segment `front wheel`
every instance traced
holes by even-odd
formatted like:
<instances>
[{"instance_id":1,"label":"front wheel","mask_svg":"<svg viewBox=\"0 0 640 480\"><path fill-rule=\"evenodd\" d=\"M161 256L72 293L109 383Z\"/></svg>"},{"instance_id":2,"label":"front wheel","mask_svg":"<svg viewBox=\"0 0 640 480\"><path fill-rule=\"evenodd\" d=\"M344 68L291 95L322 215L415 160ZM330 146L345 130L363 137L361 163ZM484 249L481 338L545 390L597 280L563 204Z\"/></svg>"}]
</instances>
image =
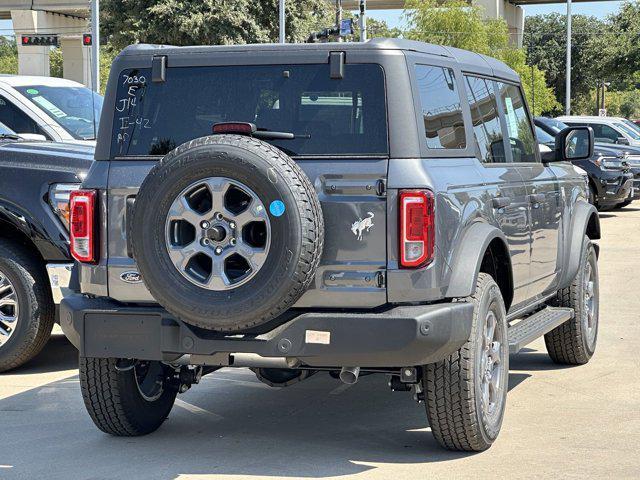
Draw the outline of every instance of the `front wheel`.
<instances>
[{"instance_id":1,"label":"front wheel","mask_svg":"<svg viewBox=\"0 0 640 480\"><path fill-rule=\"evenodd\" d=\"M509 364L506 313L503 299L498 286L489 274L479 273L475 294L463 300L474 305L473 327L469 340L457 351L442 361L424 366L423 386L427 416L433 433L438 442L447 449L462 451L480 451L488 449L498 436L503 419L507 393Z\"/></svg>"},{"instance_id":2,"label":"front wheel","mask_svg":"<svg viewBox=\"0 0 640 480\"><path fill-rule=\"evenodd\" d=\"M544 338L547 350L554 363L569 365L579 365L586 364L594 354L597 341L599 318L599 282L597 258L595 249L589 238L585 236L583 241L582 254L579 270L570 286L558 291L555 304L559 306L572 308L575 312L574 317L547 333Z\"/></svg>"},{"instance_id":3,"label":"front wheel","mask_svg":"<svg viewBox=\"0 0 640 480\"><path fill-rule=\"evenodd\" d=\"M87 358L81 357L79 361L81 390L86 408L96 426L104 432L117 436L138 436L150 433L158 429L167 417L175 401L177 390L169 385L167 379L169 368L160 362L136 361L121 367L116 359Z\"/></svg>"}]
</instances>

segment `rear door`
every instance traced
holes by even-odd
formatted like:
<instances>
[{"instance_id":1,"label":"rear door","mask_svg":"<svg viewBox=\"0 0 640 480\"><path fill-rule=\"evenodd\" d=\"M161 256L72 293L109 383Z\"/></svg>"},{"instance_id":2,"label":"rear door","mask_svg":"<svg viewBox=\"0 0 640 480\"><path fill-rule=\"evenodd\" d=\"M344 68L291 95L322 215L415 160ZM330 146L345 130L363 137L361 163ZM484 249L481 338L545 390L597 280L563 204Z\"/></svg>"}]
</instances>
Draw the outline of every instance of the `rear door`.
<instances>
[{"instance_id":1,"label":"rear door","mask_svg":"<svg viewBox=\"0 0 640 480\"><path fill-rule=\"evenodd\" d=\"M373 307L386 303L385 272L387 257L386 195L385 190L389 154L384 71L378 64L344 64L341 76L332 76L325 52L322 63L310 63L306 58L299 64L266 64L270 58L266 53L250 61L237 55L225 63L244 61L245 65L173 66L170 58L164 81L151 81L153 76L150 68L124 70L120 75L113 122L112 159L109 180L109 295L121 301L154 301L143 284L128 285L122 278L125 273L135 269L135 262L130 256L127 223L138 188L154 162L177 146L189 140L211 134L213 125L222 122L249 122L264 130L291 133L295 138L268 141L291 156L309 177L321 202L325 224L324 253L313 284L295 306L300 307Z\"/></svg>"}]
</instances>

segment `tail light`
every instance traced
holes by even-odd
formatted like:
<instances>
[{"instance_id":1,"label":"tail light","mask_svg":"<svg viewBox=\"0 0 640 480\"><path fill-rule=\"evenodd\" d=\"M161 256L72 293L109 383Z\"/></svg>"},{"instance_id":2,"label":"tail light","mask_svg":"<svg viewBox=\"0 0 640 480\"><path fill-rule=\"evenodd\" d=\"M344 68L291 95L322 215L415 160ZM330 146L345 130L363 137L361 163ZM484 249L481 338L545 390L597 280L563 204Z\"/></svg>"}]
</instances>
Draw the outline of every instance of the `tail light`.
<instances>
[{"instance_id":1,"label":"tail light","mask_svg":"<svg viewBox=\"0 0 640 480\"><path fill-rule=\"evenodd\" d=\"M80 184L64 184L58 183L51 186L49 190L49 203L52 209L67 230L69 230L70 202L70 193L75 190L79 190Z\"/></svg>"},{"instance_id":2,"label":"tail light","mask_svg":"<svg viewBox=\"0 0 640 480\"><path fill-rule=\"evenodd\" d=\"M78 261L86 263L93 263L96 259L95 236L94 227L96 209L95 211L96 192L93 190L77 190L70 193L70 248L72 256Z\"/></svg>"},{"instance_id":3,"label":"tail light","mask_svg":"<svg viewBox=\"0 0 640 480\"><path fill-rule=\"evenodd\" d=\"M434 198L432 191L400 191L400 266L413 268L423 266L431 262L434 256L435 231Z\"/></svg>"}]
</instances>

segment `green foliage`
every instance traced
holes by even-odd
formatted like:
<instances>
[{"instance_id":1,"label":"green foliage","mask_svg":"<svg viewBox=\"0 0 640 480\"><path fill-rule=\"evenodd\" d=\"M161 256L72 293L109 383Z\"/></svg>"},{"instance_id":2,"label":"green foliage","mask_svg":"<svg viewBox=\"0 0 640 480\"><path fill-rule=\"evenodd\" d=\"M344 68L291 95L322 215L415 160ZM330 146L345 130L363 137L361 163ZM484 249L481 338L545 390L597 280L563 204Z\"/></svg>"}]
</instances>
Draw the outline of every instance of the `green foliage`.
<instances>
[{"instance_id":1,"label":"green foliage","mask_svg":"<svg viewBox=\"0 0 640 480\"><path fill-rule=\"evenodd\" d=\"M114 49L113 49L111 45L101 46L100 53L100 92L104 95L106 88L111 67L114 59L118 52Z\"/></svg>"},{"instance_id":2,"label":"green foliage","mask_svg":"<svg viewBox=\"0 0 640 480\"><path fill-rule=\"evenodd\" d=\"M401 29L396 27L392 28L388 26L386 22L382 20L378 20L367 16L367 34L368 38L398 38L403 36L403 33ZM357 16L356 21L357 23Z\"/></svg>"},{"instance_id":3,"label":"green foliage","mask_svg":"<svg viewBox=\"0 0 640 480\"><path fill-rule=\"evenodd\" d=\"M554 91L559 100L564 103L565 97L566 69L566 16L561 14L548 14L526 18L523 44L527 54L527 61L545 72L548 84ZM606 23L593 17L589 17L582 15L572 15L572 43L571 47L572 61L572 99L588 94L596 85L598 81L606 73L607 40L610 36L609 28Z\"/></svg>"},{"instance_id":4,"label":"green foliage","mask_svg":"<svg viewBox=\"0 0 640 480\"><path fill-rule=\"evenodd\" d=\"M484 20L482 7L470 5L464 0L408 0L406 4L407 10L405 14L410 28L406 36L411 39L460 48L491 56L500 59L512 68L521 76L528 101L536 115L557 110L560 106L552 89L547 86L545 75L539 68L527 65L525 52L510 43L507 24L503 19Z\"/></svg>"},{"instance_id":5,"label":"green foliage","mask_svg":"<svg viewBox=\"0 0 640 480\"><path fill-rule=\"evenodd\" d=\"M636 90L628 90L624 91L606 91L606 102L607 114L610 116L621 116L627 118L636 119L640 119L640 97ZM596 105L596 90L594 89L587 94L581 96L573 103L572 110L574 114L587 115L597 114L598 108Z\"/></svg>"},{"instance_id":6,"label":"green foliage","mask_svg":"<svg viewBox=\"0 0 640 480\"><path fill-rule=\"evenodd\" d=\"M63 78L63 63L62 48L52 48L49 54L50 72L51 77Z\"/></svg>"},{"instance_id":7,"label":"green foliage","mask_svg":"<svg viewBox=\"0 0 640 480\"><path fill-rule=\"evenodd\" d=\"M180 45L207 45L276 42L278 38L278 0L264 0L257 2L250 0L221 1L217 0L102 0L101 7L102 16L101 25L111 44L116 49L121 49L130 44L137 42ZM286 17L287 39L291 42L303 42L311 32L334 23L329 3L324 0L300 0L295 2L287 2Z\"/></svg>"},{"instance_id":8,"label":"green foliage","mask_svg":"<svg viewBox=\"0 0 640 480\"><path fill-rule=\"evenodd\" d=\"M488 55L496 56L496 52L508 45L508 30L505 22L501 20L485 21L482 16L482 8L474 5L469 5L465 0L407 0L405 16L409 25L409 30L406 34L407 38L469 50Z\"/></svg>"},{"instance_id":9,"label":"green foliage","mask_svg":"<svg viewBox=\"0 0 640 480\"><path fill-rule=\"evenodd\" d=\"M11 40L4 37L0 37L0 73L5 74L18 74L18 69L17 48L16 45L15 40Z\"/></svg>"},{"instance_id":10,"label":"green foliage","mask_svg":"<svg viewBox=\"0 0 640 480\"><path fill-rule=\"evenodd\" d=\"M611 82L613 88L637 88L638 74L640 70L640 2L626 2L621 6L619 11L608 18L609 35L607 35L606 64L606 79Z\"/></svg>"}]
</instances>

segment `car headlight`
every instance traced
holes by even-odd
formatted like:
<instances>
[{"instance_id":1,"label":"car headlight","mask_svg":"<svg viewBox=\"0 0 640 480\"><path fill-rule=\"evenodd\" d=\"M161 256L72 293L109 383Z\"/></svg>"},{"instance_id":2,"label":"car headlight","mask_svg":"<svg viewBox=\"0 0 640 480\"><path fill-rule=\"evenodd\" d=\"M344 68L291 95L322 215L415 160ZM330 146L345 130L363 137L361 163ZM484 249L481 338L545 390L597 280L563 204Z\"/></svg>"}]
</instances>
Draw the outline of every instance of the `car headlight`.
<instances>
[{"instance_id":1,"label":"car headlight","mask_svg":"<svg viewBox=\"0 0 640 480\"><path fill-rule=\"evenodd\" d=\"M80 184L66 184L60 183L51 185L49 192L49 204L56 215L68 231L69 229L69 216L70 212L69 207L69 197L71 192L80 188Z\"/></svg>"}]
</instances>

